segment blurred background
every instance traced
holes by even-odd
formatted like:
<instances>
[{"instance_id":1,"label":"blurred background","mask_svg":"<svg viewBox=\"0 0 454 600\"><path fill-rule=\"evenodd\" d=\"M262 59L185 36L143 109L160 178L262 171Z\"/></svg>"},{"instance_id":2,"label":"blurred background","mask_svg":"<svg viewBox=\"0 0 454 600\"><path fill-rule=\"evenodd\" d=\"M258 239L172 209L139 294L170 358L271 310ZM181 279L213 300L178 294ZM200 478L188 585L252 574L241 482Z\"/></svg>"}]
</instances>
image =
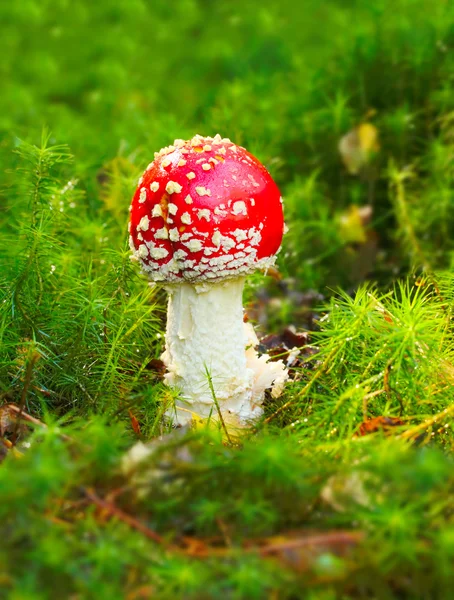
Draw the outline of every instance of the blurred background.
<instances>
[{"instance_id":1,"label":"blurred background","mask_svg":"<svg viewBox=\"0 0 454 600\"><path fill-rule=\"evenodd\" d=\"M128 205L137 178L157 149L179 138L219 133L246 147L267 165L285 197L286 219L290 227L278 264L283 280L269 284L264 296L279 296L277 320L285 321L289 314L309 326L308 320L298 308L318 301L338 285L350 291L367 277L384 285L404 274L452 266L453 254L452 176L454 143L453 80L454 5L448 0L306 0L302 2L178 0L174 2L137 0L100 1L26 0L2 3L0 124L3 189L4 233L13 239L28 210L13 170L19 165L15 151L22 140L39 145L44 127L50 134L49 144L67 144L75 159L66 174L70 185L61 199L68 208L67 223L79 252L95 255L104 248L123 244Z\"/></svg>"},{"instance_id":2,"label":"blurred background","mask_svg":"<svg viewBox=\"0 0 454 600\"><path fill-rule=\"evenodd\" d=\"M111 206L102 204L105 169L118 169L125 175L143 170L155 150L177 138L218 132L249 148L265 162L285 194L287 219L292 226L280 264L282 272L298 279L298 287L319 289L327 285L353 285L367 275L385 279L424 259L415 256L420 250L433 265L451 265L453 216L448 178L452 175L453 128L453 3L445 0L336 0L299 2L179 0L174 2L137 0L100 1L24 0L2 3L0 126L4 164L16 137L37 143L46 125L57 142L68 144L76 159L76 175L94 215L105 209L119 215L127 207L132 187ZM405 209L400 205L394 190L398 173L409 178ZM411 219L420 248L414 248L406 219Z\"/></svg>"}]
</instances>

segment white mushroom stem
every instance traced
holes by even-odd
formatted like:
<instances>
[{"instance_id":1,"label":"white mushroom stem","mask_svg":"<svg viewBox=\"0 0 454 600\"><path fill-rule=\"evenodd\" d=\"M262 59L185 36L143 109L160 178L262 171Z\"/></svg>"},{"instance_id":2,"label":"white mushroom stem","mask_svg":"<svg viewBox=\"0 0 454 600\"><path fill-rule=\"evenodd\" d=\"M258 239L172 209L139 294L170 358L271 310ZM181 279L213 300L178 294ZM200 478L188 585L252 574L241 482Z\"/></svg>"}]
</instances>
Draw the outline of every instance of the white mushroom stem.
<instances>
[{"instance_id":1,"label":"white mushroom stem","mask_svg":"<svg viewBox=\"0 0 454 600\"><path fill-rule=\"evenodd\" d=\"M243 323L242 299L245 277L219 283L193 284L184 283L168 286L169 298L165 351L162 357L167 368L166 383L179 389L180 394L174 410L169 415L174 423L186 424L195 416L206 418L219 419L218 403L224 421L229 424L243 426L261 416L265 388L273 387L273 395L279 395L288 374L282 361L268 362L268 356L258 356L254 348L258 341L251 325Z\"/></svg>"}]
</instances>

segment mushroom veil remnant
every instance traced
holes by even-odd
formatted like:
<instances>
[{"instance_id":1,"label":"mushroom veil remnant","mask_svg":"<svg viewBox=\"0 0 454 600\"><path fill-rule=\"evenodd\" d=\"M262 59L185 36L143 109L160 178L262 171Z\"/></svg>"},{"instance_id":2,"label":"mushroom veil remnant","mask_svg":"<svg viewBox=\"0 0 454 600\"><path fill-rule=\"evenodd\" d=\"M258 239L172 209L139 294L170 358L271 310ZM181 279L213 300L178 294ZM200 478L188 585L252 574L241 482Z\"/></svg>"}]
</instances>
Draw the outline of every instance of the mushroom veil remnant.
<instances>
[{"instance_id":1,"label":"mushroom veil remnant","mask_svg":"<svg viewBox=\"0 0 454 600\"><path fill-rule=\"evenodd\" d=\"M135 259L139 261L145 274L153 281L164 283L169 294L165 351L162 357L167 369L166 383L180 390L180 396L170 417L178 424L186 424L194 417L219 419L218 407L226 424L243 426L261 416L265 389L270 388L273 396L279 396L288 375L282 361L270 362L267 355L258 356L254 348L258 342L252 326L243 322L242 295L246 276L258 269L265 269L273 264L281 243L284 228L282 202L278 188L263 165L243 148L218 135L213 138L196 135L189 141L175 140L174 144L159 151L140 179L131 205L130 244Z\"/></svg>"}]
</instances>

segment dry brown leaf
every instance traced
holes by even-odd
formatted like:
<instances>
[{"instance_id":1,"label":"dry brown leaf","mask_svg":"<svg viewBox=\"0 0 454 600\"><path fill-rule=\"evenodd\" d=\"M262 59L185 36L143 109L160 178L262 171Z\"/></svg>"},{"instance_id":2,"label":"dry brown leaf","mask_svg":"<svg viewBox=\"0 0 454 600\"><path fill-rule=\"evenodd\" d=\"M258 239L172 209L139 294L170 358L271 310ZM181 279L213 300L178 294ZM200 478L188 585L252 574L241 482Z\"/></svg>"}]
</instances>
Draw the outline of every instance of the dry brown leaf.
<instances>
[{"instance_id":1,"label":"dry brown leaf","mask_svg":"<svg viewBox=\"0 0 454 600\"><path fill-rule=\"evenodd\" d=\"M404 425L404 421L396 417L391 417L379 416L365 421L361 424L358 431L357 436L364 436L382 430L386 432L393 428L397 426Z\"/></svg>"},{"instance_id":2,"label":"dry brown leaf","mask_svg":"<svg viewBox=\"0 0 454 600\"><path fill-rule=\"evenodd\" d=\"M139 422L138 420L132 412L130 408L128 411L132 428L138 437L139 436L141 435L141 431Z\"/></svg>"},{"instance_id":3,"label":"dry brown leaf","mask_svg":"<svg viewBox=\"0 0 454 600\"><path fill-rule=\"evenodd\" d=\"M287 366L296 369L309 366L306 360L318 352L317 348L310 345L310 338L307 332L296 332L293 327L288 327L278 334L271 334L261 339L258 348L259 353L266 353L271 356L271 360L283 360Z\"/></svg>"}]
</instances>

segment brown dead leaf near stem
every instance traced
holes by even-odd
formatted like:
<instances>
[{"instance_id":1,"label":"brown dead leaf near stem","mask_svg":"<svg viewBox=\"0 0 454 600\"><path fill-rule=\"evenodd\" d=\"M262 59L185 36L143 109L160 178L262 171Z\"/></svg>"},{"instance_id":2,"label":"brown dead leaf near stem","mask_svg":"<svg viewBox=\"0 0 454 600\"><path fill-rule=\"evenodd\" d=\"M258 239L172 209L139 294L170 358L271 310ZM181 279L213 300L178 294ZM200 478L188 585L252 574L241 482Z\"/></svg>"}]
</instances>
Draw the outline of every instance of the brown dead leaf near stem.
<instances>
[{"instance_id":1,"label":"brown dead leaf near stem","mask_svg":"<svg viewBox=\"0 0 454 600\"><path fill-rule=\"evenodd\" d=\"M292 327L288 327L278 334L271 334L261 339L258 348L259 353L267 353L271 358L271 360L283 360L286 365L290 370L290 375L294 374L296 370L303 368L308 368L312 365L308 360L312 356L318 352L318 348L310 345L310 335L306 332L298 332Z\"/></svg>"},{"instance_id":2,"label":"brown dead leaf near stem","mask_svg":"<svg viewBox=\"0 0 454 600\"><path fill-rule=\"evenodd\" d=\"M146 366L146 369L151 372L159 379L163 379L166 369L164 362L161 360L156 358L149 361Z\"/></svg>"},{"instance_id":3,"label":"brown dead leaf near stem","mask_svg":"<svg viewBox=\"0 0 454 600\"><path fill-rule=\"evenodd\" d=\"M372 418L365 421L361 424L357 433L354 437L359 437L378 432L378 431L383 430L386 434L391 429L398 426L404 425L404 421L399 418L395 417L390 417L381 416Z\"/></svg>"}]
</instances>

